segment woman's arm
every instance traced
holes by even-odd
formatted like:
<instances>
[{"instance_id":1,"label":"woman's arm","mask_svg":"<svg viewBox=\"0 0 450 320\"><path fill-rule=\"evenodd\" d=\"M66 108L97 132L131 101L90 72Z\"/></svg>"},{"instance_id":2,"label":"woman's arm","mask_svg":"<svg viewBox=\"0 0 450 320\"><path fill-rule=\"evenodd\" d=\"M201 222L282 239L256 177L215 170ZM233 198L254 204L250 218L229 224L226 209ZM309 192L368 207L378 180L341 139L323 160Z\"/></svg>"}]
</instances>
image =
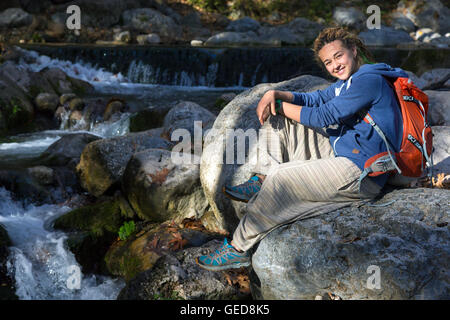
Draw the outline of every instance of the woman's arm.
<instances>
[{"instance_id":1,"label":"woman's arm","mask_svg":"<svg viewBox=\"0 0 450 320\"><path fill-rule=\"evenodd\" d=\"M295 121L300 122L300 116L301 106L296 105L292 104L294 96L291 92L287 91L269 90L264 95L261 100L260 100L256 109L257 116L262 126L270 114L274 115L276 114L275 107L275 100L279 99L283 101L282 106L280 113L289 118Z\"/></svg>"}]
</instances>

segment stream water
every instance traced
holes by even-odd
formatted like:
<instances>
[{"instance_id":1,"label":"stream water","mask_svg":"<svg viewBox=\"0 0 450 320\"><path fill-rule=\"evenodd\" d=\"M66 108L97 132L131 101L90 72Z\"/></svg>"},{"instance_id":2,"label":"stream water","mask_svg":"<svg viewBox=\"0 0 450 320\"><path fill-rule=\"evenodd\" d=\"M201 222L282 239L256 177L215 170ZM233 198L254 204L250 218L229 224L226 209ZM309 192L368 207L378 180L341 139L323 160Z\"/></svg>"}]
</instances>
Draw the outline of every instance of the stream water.
<instances>
[{"instance_id":1,"label":"stream water","mask_svg":"<svg viewBox=\"0 0 450 320\"><path fill-rule=\"evenodd\" d=\"M15 280L17 296L21 299L80 299L84 300L91 299L99 300L108 299L115 299L125 284L123 280L91 274L81 274L81 269L74 256L68 249L65 243L68 235L52 228L52 221L72 209L62 204L65 200L61 198L61 204L48 204L38 205L24 199L15 199L9 191L0 186L0 222L7 231L12 243L7 264L8 272ZM153 104L160 103L174 103L180 100L191 100L209 108L221 93L232 91L238 93L244 87L221 88L177 86L135 83L121 74L115 74L87 63L65 61L44 56L32 51L25 51L25 58L19 62L22 67L35 71L39 71L46 67L59 67L70 76L90 82L96 88L93 97L122 96L131 106L130 112L124 114L115 122L90 124L87 131L81 131L72 127L69 131L64 129L64 119L59 130L51 130L24 134L8 137L0 144L0 169L14 169L25 167L28 161L37 157L53 143L66 134L76 132L88 132L104 138L128 134L129 117L132 113Z\"/></svg>"}]
</instances>

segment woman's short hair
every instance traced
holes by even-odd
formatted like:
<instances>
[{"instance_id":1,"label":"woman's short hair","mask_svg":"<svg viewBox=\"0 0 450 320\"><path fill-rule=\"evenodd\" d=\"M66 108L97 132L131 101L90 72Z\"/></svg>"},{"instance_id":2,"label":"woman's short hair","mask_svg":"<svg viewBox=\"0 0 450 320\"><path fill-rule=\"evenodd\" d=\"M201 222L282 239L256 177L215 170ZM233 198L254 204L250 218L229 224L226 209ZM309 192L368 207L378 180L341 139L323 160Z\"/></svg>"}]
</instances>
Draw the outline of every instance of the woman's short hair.
<instances>
[{"instance_id":1,"label":"woman's short hair","mask_svg":"<svg viewBox=\"0 0 450 320\"><path fill-rule=\"evenodd\" d=\"M373 63L373 57L362 41L358 37L358 36L341 27L333 27L331 28L327 28L321 31L317 38L315 40L313 45L313 49L315 56L316 61L323 67L323 63L318 54L321 49L327 44L332 42L336 40L340 40L346 48L351 50L356 47L357 51L357 61L359 66L365 63Z\"/></svg>"}]
</instances>

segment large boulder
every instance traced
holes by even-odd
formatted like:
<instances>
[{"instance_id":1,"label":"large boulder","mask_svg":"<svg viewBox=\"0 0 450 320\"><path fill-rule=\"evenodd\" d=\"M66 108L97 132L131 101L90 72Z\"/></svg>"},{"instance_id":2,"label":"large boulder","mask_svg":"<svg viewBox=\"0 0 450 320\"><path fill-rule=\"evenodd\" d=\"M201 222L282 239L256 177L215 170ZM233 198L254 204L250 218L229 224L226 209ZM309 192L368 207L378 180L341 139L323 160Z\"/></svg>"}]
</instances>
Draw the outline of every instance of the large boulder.
<instances>
[{"instance_id":1,"label":"large boulder","mask_svg":"<svg viewBox=\"0 0 450 320\"><path fill-rule=\"evenodd\" d=\"M176 39L181 37L182 29L172 18L161 13L160 12L150 8L139 8L137 9L127 10L123 12L122 16L124 24L129 26L134 29L140 32L149 33L156 33L160 36L172 39Z\"/></svg>"},{"instance_id":2,"label":"large boulder","mask_svg":"<svg viewBox=\"0 0 450 320\"><path fill-rule=\"evenodd\" d=\"M200 158L186 154L190 159L175 159L172 152L166 150L156 149L149 149L134 154L128 163L124 172L122 180L122 190L127 197L131 205L141 219L158 222L162 222L171 219L175 221L180 221L186 218L200 218L204 213L208 206L208 202L205 197L201 186L199 177L200 165Z\"/></svg>"},{"instance_id":3,"label":"large boulder","mask_svg":"<svg viewBox=\"0 0 450 320\"><path fill-rule=\"evenodd\" d=\"M51 166L67 166L70 168L74 169L79 162L83 150L88 143L101 139L100 137L92 134L86 133L74 133L65 135L56 141L47 148L40 156L39 163Z\"/></svg>"},{"instance_id":4,"label":"large boulder","mask_svg":"<svg viewBox=\"0 0 450 320\"><path fill-rule=\"evenodd\" d=\"M157 137L148 134L144 131L139 133L131 133L124 136L114 137L91 142L84 149L81 155L79 164L77 165L76 169L80 179L81 186L94 196L100 196L115 184L119 185L123 173L129 160L134 153L147 149L152 148L170 149L173 144L170 141Z\"/></svg>"},{"instance_id":5,"label":"large boulder","mask_svg":"<svg viewBox=\"0 0 450 320\"><path fill-rule=\"evenodd\" d=\"M243 203L230 200L224 196L221 190L223 185L228 184L236 185L249 179L254 163L237 158L238 151L227 155L232 159L232 163L227 164L226 153L226 140L233 137L231 133L237 134L242 133L251 136L254 132L257 136L260 125L255 113L257 104L264 94L271 89L297 91L306 92L327 87L330 83L322 78L307 75L298 77L287 81L274 84L261 84L238 95L222 110L216 119L212 128L205 138L201 160L200 177L204 191L213 212L207 224L213 226L219 231L230 232L234 230L242 216ZM246 144L245 151L245 159L253 159L256 154L256 144ZM235 151L238 143L231 141Z\"/></svg>"},{"instance_id":6,"label":"large boulder","mask_svg":"<svg viewBox=\"0 0 450 320\"><path fill-rule=\"evenodd\" d=\"M316 297L342 299L450 299L450 274L448 270L449 253L450 246L449 218L450 207L450 190L417 188L418 189L402 189L387 193L375 204L386 204L395 201L387 206L356 205L310 219L302 220L276 229L261 241L252 258L253 273L251 277L252 295L258 299L316 299Z\"/></svg>"},{"instance_id":7,"label":"large boulder","mask_svg":"<svg viewBox=\"0 0 450 320\"><path fill-rule=\"evenodd\" d=\"M243 18L232 21L231 21L225 29L227 31L238 32L242 32L253 31L257 32L258 30L261 26L259 22L249 17L243 17Z\"/></svg>"}]
</instances>

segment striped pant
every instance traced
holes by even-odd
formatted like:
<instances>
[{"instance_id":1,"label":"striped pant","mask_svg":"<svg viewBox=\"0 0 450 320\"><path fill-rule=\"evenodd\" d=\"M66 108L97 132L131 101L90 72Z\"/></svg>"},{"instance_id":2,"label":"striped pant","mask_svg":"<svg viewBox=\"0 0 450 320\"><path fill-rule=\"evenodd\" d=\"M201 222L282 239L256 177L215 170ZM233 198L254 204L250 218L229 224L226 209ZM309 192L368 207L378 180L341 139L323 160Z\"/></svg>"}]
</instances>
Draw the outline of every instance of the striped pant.
<instances>
[{"instance_id":1,"label":"striped pant","mask_svg":"<svg viewBox=\"0 0 450 320\"><path fill-rule=\"evenodd\" d=\"M301 219L309 218L320 214L330 212L349 205L355 201L373 198L380 193L381 187L366 177L362 182L359 190L358 181L361 171L352 161L344 157L335 157L327 133L322 129L317 129L308 127L282 116L269 116L262 128L258 142L258 157L253 172L266 175L260 191L250 199L246 207L246 212L233 235L233 244L239 249L246 251L276 227Z\"/></svg>"}]
</instances>

